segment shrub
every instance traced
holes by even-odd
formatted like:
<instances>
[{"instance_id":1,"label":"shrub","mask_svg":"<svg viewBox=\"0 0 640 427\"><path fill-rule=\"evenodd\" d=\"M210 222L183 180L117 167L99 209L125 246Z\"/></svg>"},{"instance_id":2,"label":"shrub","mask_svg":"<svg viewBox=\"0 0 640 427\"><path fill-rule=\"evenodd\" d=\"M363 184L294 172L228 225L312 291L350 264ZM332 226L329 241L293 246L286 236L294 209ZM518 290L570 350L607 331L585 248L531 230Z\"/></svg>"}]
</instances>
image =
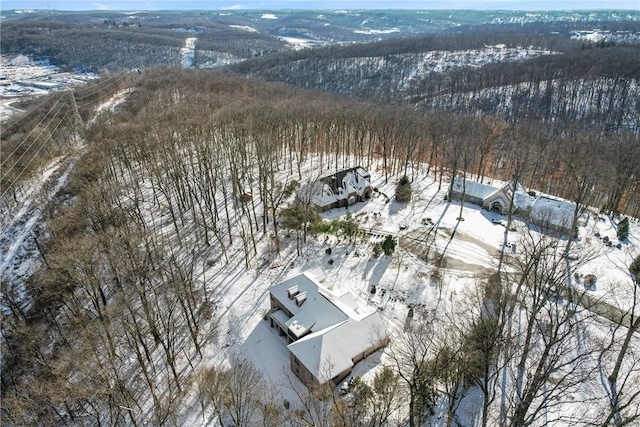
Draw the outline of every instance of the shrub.
<instances>
[{"instance_id":1,"label":"shrub","mask_svg":"<svg viewBox=\"0 0 640 427\"><path fill-rule=\"evenodd\" d=\"M378 242L373 245L373 256L377 258L378 257L379 257L382 252L382 246L380 242Z\"/></svg>"},{"instance_id":2,"label":"shrub","mask_svg":"<svg viewBox=\"0 0 640 427\"><path fill-rule=\"evenodd\" d=\"M284 196L286 198L288 198L300 185L297 180L293 180L289 182L289 184L285 187Z\"/></svg>"},{"instance_id":3,"label":"shrub","mask_svg":"<svg viewBox=\"0 0 640 427\"><path fill-rule=\"evenodd\" d=\"M317 211L309 205L298 200L296 201L280 211L280 218L283 228L287 229L304 230L305 228L313 230L317 226L323 222L320 217Z\"/></svg>"},{"instance_id":4,"label":"shrub","mask_svg":"<svg viewBox=\"0 0 640 427\"><path fill-rule=\"evenodd\" d=\"M359 223L350 213L346 213L345 219L335 219L331 221L331 230L335 235L341 234L348 238L354 237L357 235Z\"/></svg>"}]
</instances>

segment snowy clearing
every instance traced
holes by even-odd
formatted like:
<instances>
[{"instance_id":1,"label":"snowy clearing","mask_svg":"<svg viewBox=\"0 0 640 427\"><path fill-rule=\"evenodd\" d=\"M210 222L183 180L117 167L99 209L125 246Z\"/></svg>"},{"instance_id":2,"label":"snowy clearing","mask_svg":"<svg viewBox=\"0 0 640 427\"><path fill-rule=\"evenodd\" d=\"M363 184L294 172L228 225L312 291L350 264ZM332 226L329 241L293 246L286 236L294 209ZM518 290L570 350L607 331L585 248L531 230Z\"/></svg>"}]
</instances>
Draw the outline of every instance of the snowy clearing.
<instances>
[{"instance_id":1,"label":"snowy clearing","mask_svg":"<svg viewBox=\"0 0 640 427\"><path fill-rule=\"evenodd\" d=\"M386 34L399 33L401 29L395 28L390 28L392 29L388 29L380 30L372 29L354 30L353 32L357 34L375 35L380 34Z\"/></svg>"},{"instance_id":2,"label":"snowy clearing","mask_svg":"<svg viewBox=\"0 0 640 427\"><path fill-rule=\"evenodd\" d=\"M195 44L198 38L185 38L185 47L181 48L180 52L181 56L181 64L183 68L195 68Z\"/></svg>"},{"instance_id":3,"label":"snowy clearing","mask_svg":"<svg viewBox=\"0 0 640 427\"><path fill-rule=\"evenodd\" d=\"M259 30L256 29L249 26L243 25L229 25L230 28L237 29L249 32L259 33Z\"/></svg>"},{"instance_id":4,"label":"snowy clearing","mask_svg":"<svg viewBox=\"0 0 640 427\"><path fill-rule=\"evenodd\" d=\"M280 39L292 45L293 45L294 49L300 49L312 47L314 44L314 42L310 40L306 39L291 37L277 37Z\"/></svg>"}]
</instances>

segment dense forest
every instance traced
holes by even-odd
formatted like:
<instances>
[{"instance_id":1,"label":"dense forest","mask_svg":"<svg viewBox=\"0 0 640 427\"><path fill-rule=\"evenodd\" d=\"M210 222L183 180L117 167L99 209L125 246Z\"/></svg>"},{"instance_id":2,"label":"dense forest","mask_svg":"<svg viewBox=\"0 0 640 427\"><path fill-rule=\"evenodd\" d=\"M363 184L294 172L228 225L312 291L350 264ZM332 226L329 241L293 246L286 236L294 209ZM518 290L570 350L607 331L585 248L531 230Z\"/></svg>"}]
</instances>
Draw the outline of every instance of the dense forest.
<instances>
[{"instance_id":1,"label":"dense forest","mask_svg":"<svg viewBox=\"0 0 640 427\"><path fill-rule=\"evenodd\" d=\"M278 54L233 65L234 70L248 75L331 92L414 105L429 109L434 108L467 113L479 112L498 116L509 121L528 119L550 122L581 122L588 126L598 124L613 129L638 129L638 83L640 79L640 45L610 46L586 45L582 42L558 35L505 32L487 34L439 35L422 38L385 41L361 46L336 46L299 52Z\"/></svg>"},{"instance_id":2,"label":"dense forest","mask_svg":"<svg viewBox=\"0 0 640 427\"><path fill-rule=\"evenodd\" d=\"M96 72L140 69L159 64L180 66L180 49L184 44L185 32L183 27L174 28L168 27L128 25L116 25L106 18L102 23L90 25L53 22L49 21L10 21L3 24L3 34L2 51L6 53L21 53L40 58L48 58L55 64L65 69L77 69ZM237 59L248 58L273 52L283 48L283 42L271 37L250 32L235 30L226 25L209 25L198 30L196 35L200 40L198 51L200 56L230 55Z\"/></svg>"}]
</instances>

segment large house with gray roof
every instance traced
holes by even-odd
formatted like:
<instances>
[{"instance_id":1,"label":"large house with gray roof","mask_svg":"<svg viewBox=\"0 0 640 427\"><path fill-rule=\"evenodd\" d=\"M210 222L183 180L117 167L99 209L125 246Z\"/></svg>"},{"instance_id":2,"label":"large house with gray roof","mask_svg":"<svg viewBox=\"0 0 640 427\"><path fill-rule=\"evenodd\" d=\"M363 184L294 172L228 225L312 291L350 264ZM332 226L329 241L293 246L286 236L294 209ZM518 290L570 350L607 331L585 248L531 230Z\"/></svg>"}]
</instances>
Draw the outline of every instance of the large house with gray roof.
<instances>
[{"instance_id":1,"label":"large house with gray roof","mask_svg":"<svg viewBox=\"0 0 640 427\"><path fill-rule=\"evenodd\" d=\"M536 197L529 194L521 184L515 180L511 180L499 187L471 181L456 176L451 185L451 199L463 200L483 206L486 210L495 210L502 214L512 213L517 216L528 220L533 224L568 235L575 234L574 217L577 206L573 203L543 195Z\"/></svg>"},{"instance_id":2,"label":"large house with gray roof","mask_svg":"<svg viewBox=\"0 0 640 427\"><path fill-rule=\"evenodd\" d=\"M298 193L298 197L302 198L304 201L312 203L318 211L322 212L333 208L350 206L357 202L361 202L370 199L372 195L371 176L364 168L357 166L358 167L340 170L334 173L321 177L315 181L301 187Z\"/></svg>"},{"instance_id":3,"label":"large house with gray roof","mask_svg":"<svg viewBox=\"0 0 640 427\"><path fill-rule=\"evenodd\" d=\"M389 336L382 318L375 308L360 303L351 293L344 291L334 284L327 284L320 270L315 269L290 278L269 288L271 310L268 315L271 326L277 329L280 336L285 338L289 349L291 369L299 379L310 388L331 381L336 385L349 375L354 365L389 342Z\"/></svg>"}]
</instances>

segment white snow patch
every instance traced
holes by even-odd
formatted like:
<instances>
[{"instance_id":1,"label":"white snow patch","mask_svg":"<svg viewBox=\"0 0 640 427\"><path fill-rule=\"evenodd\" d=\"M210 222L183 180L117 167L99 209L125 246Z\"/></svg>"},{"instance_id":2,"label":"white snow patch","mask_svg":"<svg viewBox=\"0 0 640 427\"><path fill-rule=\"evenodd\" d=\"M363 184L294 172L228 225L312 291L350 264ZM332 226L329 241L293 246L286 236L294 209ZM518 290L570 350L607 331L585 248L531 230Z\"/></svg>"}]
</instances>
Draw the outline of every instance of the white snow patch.
<instances>
[{"instance_id":1,"label":"white snow patch","mask_svg":"<svg viewBox=\"0 0 640 427\"><path fill-rule=\"evenodd\" d=\"M259 30L256 29L249 26L243 25L229 25L230 28L232 28L241 30L249 32L259 33Z\"/></svg>"},{"instance_id":2,"label":"white snow patch","mask_svg":"<svg viewBox=\"0 0 640 427\"><path fill-rule=\"evenodd\" d=\"M121 91L112 96L109 100L99 105L96 109L94 117L88 122L88 126L92 125L100 114L106 111L113 112L118 105L125 101L126 97L129 93L133 92L133 89L129 88Z\"/></svg>"},{"instance_id":3,"label":"white snow patch","mask_svg":"<svg viewBox=\"0 0 640 427\"><path fill-rule=\"evenodd\" d=\"M354 30L353 32L357 34L375 35L397 33L401 31L397 28L390 28L392 29L378 30L374 29Z\"/></svg>"},{"instance_id":4,"label":"white snow patch","mask_svg":"<svg viewBox=\"0 0 640 427\"><path fill-rule=\"evenodd\" d=\"M279 19L277 18L279 17L274 14L268 13L264 13L266 14L262 14L261 17L263 19Z\"/></svg>"},{"instance_id":5,"label":"white snow patch","mask_svg":"<svg viewBox=\"0 0 640 427\"><path fill-rule=\"evenodd\" d=\"M280 39L294 46L294 49L300 49L312 47L313 43L311 40L299 38L291 37L277 37Z\"/></svg>"},{"instance_id":6,"label":"white snow patch","mask_svg":"<svg viewBox=\"0 0 640 427\"><path fill-rule=\"evenodd\" d=\"M590 42L597 43L602 41L605 42L624 43L635 44L640 43L640 32L624 31L617 31L613 32L608 30L593 29L595 30L587 30L573 31L570 33L572 39L589 41Z\"/></svg>"},{"instance_id":7,"label":"white snow patch","mask_svg":"<svg viewBox=\"0 0 640 427\"><path fill-rule=\"evenodd\" d=\"M185 38L185 47L181 49L180 54L181 52L181 64L183 68L195 68L195 44L198 38Z\"/></svg>"}]
</instances>

